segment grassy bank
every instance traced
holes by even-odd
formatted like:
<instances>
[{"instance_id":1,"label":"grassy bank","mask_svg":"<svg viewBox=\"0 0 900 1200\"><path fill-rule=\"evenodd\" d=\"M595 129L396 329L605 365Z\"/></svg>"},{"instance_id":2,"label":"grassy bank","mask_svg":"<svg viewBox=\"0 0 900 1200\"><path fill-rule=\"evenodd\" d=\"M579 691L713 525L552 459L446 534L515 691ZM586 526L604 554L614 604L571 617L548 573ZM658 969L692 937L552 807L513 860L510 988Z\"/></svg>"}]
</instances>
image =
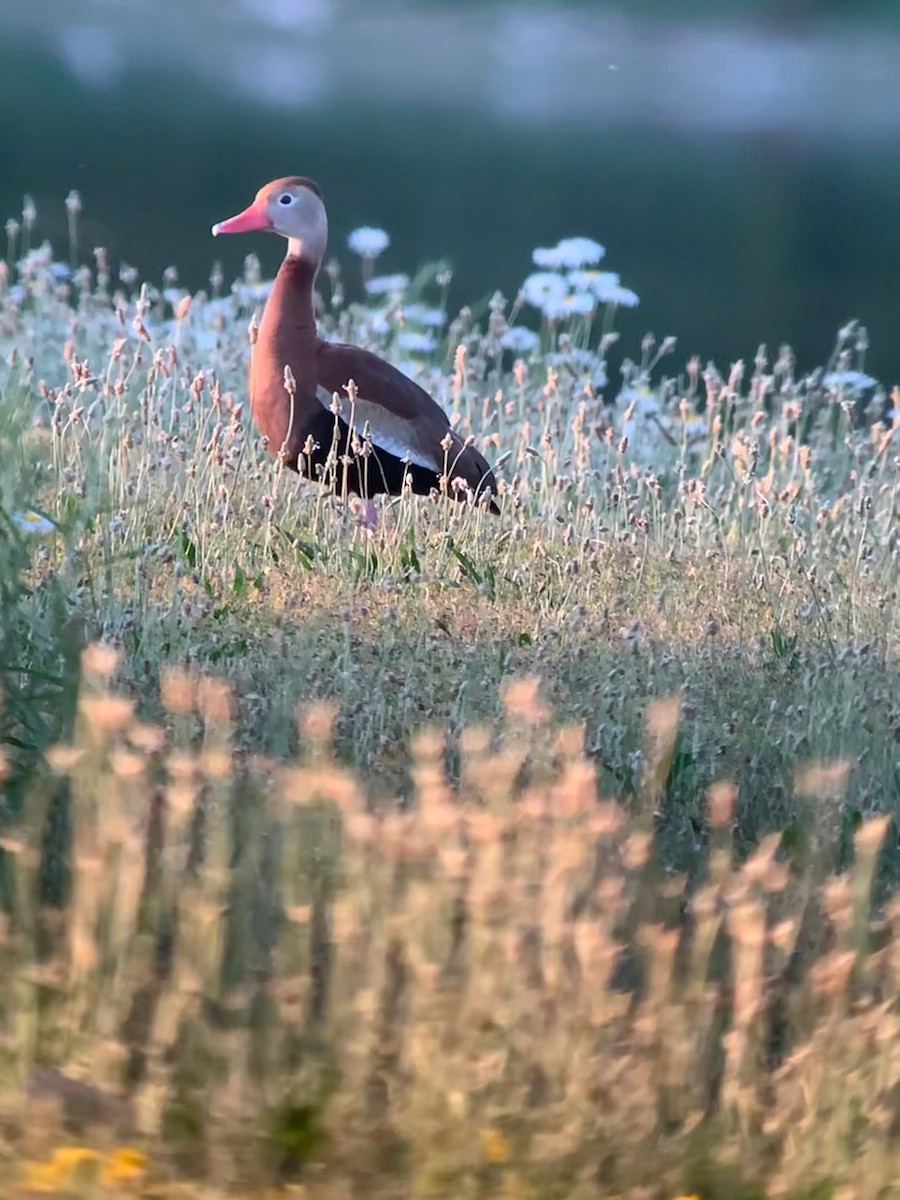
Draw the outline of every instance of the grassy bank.
<instances>
[{"instance_id":1,"label":"grassy bank","mask_svg":"<svg viewBox=\"0 0 900 1200\"><path fill-rule=\"evenodd\" d=\"M865 331L842 330L832 363L804 377L786 349L722 373L649 338L610 385L615 301L544 321L536 338L502 298L448 321L438 272L363 289L335 265L322 276L322 329L385 353L422 381L500 468L502 514L405 496L383 506L374 533L356 522L353 507L283 473L256 443L243 392L249 325L266 291L253 258L235 287L188 298L172 275L161 292L110 275L104 259L72 273L39 248L0 280L0 367L3 818L3 1149L7 1186L174 1188L173 1178L255 1187L298 1180L312 1194L591 1196L886 1195L893 1182L895 967L896 802L900 785L897 402L864 374ZM49 1161L65 1141L107 1155Z\"/></svg>"}]
</instances>

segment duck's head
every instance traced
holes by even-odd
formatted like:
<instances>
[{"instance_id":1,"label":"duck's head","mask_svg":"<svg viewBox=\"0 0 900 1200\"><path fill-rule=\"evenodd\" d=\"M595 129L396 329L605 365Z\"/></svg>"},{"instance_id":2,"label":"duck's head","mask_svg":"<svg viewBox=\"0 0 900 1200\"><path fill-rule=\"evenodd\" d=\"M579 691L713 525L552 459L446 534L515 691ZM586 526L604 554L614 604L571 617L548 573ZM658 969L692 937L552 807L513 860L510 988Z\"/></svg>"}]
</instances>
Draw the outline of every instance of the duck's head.
<instances>
[{"instance_id":1,"label":"duck's head","mask_svg":"<svg viewBox=\"0 0 900 1200\"><path fill-rule=\"evenodd\" d=\"M212 226L212 235L261 231L275 233L289 239L288 254L302 258L319 266L323 260L327 243L327 216L319 188L311 179L294 176L277 179L267 184L259 190L252 204L236 215Z\"/></svg>"}]
</instances>

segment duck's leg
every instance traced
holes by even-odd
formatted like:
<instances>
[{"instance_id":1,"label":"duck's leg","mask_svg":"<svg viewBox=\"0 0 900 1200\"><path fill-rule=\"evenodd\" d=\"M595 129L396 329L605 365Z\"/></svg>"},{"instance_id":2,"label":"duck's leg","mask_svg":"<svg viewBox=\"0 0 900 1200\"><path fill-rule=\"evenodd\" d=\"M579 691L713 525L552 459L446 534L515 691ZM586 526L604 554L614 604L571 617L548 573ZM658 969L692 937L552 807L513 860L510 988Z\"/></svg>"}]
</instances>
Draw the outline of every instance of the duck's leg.
<instances>
[{"instance_id":1,"label":"duck's leg","mask_svg":"<svg viewBox=\"0 0 900 1200\"><path fill-rule=\"evenodd\" d=\"M359 525L373 532L377 527L378 521L377 507L372 499L363 499L355 495L350 497L349 504L350 509Z\"/></svg>"}]
</instances>

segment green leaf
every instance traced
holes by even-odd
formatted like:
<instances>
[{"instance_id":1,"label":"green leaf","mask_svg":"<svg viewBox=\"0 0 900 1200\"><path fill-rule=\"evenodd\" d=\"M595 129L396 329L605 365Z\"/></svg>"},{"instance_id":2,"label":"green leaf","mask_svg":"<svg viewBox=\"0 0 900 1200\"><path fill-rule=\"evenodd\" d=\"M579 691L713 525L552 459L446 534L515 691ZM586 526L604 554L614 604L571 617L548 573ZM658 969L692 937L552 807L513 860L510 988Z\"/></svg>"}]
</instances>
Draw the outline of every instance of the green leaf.
<instances>
[{"instance_id":1,"label":"green leaf","mask_svg":"<svg viewBox=\"0 0 900 1200\"><path fill-rule=\"evenodd\" d=\"M180 545L181 552L189 564L192 568L196 566L197 558L197 546L186 532L182 532L181 536Z\"/></svg>"}]
</instances>

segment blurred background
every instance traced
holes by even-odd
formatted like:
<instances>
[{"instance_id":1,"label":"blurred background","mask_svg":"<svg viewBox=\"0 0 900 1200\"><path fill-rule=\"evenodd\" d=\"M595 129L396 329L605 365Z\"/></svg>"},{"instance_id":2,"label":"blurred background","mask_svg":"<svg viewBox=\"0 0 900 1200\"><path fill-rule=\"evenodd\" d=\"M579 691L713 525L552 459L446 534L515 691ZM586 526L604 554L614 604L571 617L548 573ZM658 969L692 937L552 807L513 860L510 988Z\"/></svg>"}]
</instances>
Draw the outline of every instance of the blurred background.
<instances>
[{"instance_id":1,"label":"blurred background","mask_svg":"<svg viewBox=\"0 0 900 1200\"><path fill-rule=\"evenodd\" d=\"M758 343L792 343L804 371L826 360L838 326L855 317L869 328L872 346L865 367L889 384L900 381L900 152L900 4L891 0L469 0L1 0L0 14L0 221L20 216L24 192L37 201L39 232L65 249L65 195L71 187L82 192L85 248L101 244L154 281L173 263L186 287L204 287L217 257L231 276L252 248L272 273L281 248L263 238L212 241L209 224L241 209L272 176L302 172L320 181L330 210L332 251L346 258L345 237L358 224L381 225L393 239L377 269L414 271L420 263L446 257L454 265L451 304L478 303L498 288L511 298L531 268L531 250L569 235L589 235L607 246L606 265L641 295L641 306L617 318L631 354L644 331L679 337L679 361L696 352L725 369L736 357L752 358Z\"/></svg>"}]
</instances>

